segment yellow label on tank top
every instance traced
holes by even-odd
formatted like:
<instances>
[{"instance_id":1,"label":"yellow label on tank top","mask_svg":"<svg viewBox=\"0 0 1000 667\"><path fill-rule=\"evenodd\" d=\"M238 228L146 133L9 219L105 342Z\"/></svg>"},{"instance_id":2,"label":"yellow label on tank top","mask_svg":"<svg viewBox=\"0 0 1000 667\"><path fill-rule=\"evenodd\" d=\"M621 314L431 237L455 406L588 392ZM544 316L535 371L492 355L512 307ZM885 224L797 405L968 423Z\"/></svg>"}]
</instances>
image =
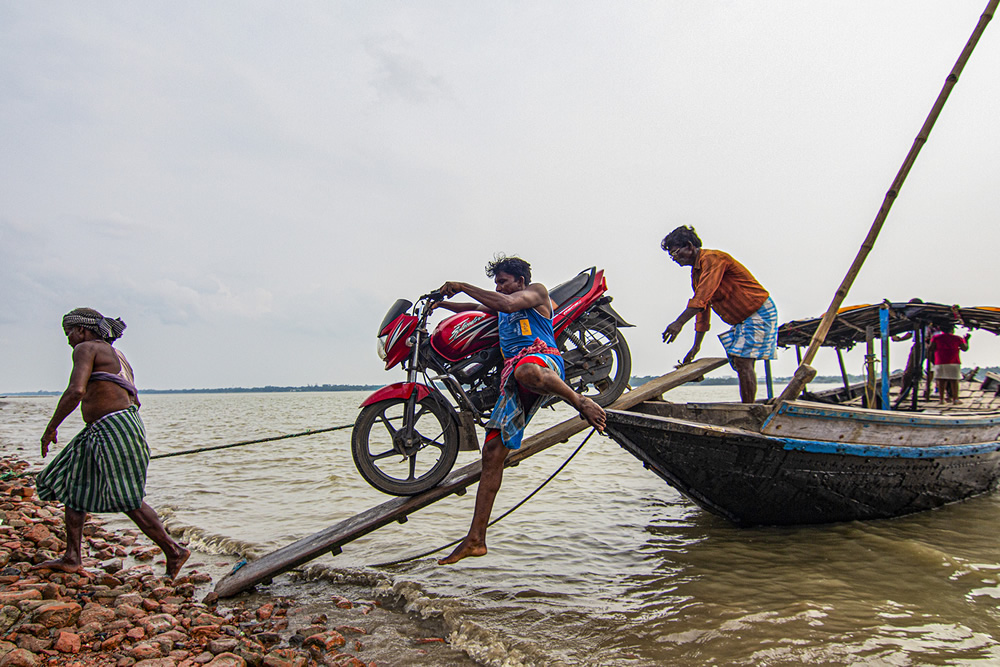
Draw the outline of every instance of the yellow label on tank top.
<instances>
[{"instance_id":1,"label":"yellow label on tank top","mask_svg":"<svg viewBox=\"0 0 1000 667\"><path fill-rule=\"evenodd\" d=\"M528 319L520 319L520 324L521 334L525 336L530 336L531 334L530 323Z\"/></svg>"}]
</instances>

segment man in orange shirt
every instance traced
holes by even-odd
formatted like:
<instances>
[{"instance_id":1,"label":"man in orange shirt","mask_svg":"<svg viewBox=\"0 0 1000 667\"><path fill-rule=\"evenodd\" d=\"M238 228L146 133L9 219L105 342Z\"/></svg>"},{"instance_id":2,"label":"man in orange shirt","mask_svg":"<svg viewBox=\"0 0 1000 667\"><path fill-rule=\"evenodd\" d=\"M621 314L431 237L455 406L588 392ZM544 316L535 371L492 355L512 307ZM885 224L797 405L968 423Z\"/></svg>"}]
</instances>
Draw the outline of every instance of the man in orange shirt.
<instances>
[{"instance_id":1,"label":"man in orange shirt","mask_svg":"<svg viewBox=\"0 0 1000 667\"><path fill-rule=\"evenodd\" d=\"M695 317L695 334L693 346L684 358L683 364L693 361L710 326L711 309L733 328L718 336L738 376L741 401L750 404L755 400L757 383L755 369L755 360L775 358L778 323L776 308L768 293L745 267L724 251L702 249L702 242L692 227L681 226L675 229L663 239L661 246L679 266L692 266L691 274L694 296L688 302L686 309L663 332L663 342L670 343L675 340L688 320Z\"/></svg>"}]
</instances>

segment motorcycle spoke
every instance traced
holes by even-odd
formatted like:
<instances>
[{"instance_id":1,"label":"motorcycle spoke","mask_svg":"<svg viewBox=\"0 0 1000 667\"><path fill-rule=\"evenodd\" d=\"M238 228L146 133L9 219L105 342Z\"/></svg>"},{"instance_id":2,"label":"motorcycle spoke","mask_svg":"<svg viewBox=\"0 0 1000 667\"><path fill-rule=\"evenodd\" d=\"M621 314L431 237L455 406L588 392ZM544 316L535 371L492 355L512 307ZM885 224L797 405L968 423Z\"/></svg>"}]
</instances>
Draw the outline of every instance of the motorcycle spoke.
<instances>
[{"instance_id":1,"label":"motorcycle spoke","mask_svg":"<svg viewBox=\"0 0 1000 667\"><path fill-rule=\"evenodd\" d=\"M611 350L613 343L603 344L598 343L596 347L587 351L591 356L595 356L602 355Z\"/></svg>"},{"instance_id":2,"label":"motorcycle spoke","mask_svg":"<svg viewBox=\"0 0 1000 667\"><path fill-rule=\"evenodd\" d=\"M372 461L380 460L390 456L400 456L399 452L394 449L390 449L386 451L379 454L370 454L369 457Z\"/></svg>"},{"instance_id":3,"label":"motorcycle spoke","mask_svg":"<svg viewBox=\"0 0 1000 667\"><path fill-rule=\"evenodd\" d=\"M422 449L428 447L426 446L432 445L440 449L444 449L444 443L438 441L444 434L444 430L435 437L436 438L431 439L421 435L421 439L423 443Z\"/></svg>"},{"instance_id":4,"label":"motorcycle spoke","mask_svg":"<svg viewBox=\"0 0 1000 667\"><path fill-rule=\"evenodd\" d=\"M411 481L415 479L416 463L416 456L411 456L409 459L409 473L408 480Z\"/></svg>"},{"instance_id":5,"label":"motorcycle spoke","mask_svg":"<svg viewBox=\"0 0 1000 667\"><path fill-rule=\"evenodd\" d=\"M391 437L395 437L397 431L390 422L395 419L398 419L398 417L387 417L384 410L380 414L377 420L381 422L388 432Z\"/></svg>"}]
</instances>

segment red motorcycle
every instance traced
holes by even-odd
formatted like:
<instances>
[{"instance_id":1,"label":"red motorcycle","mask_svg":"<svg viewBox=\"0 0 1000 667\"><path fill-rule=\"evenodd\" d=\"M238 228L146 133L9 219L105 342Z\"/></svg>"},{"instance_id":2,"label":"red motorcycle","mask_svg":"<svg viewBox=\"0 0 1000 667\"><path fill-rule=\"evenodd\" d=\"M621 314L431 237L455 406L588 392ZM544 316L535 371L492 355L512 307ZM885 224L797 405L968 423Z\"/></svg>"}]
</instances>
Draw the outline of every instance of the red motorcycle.
<instances>
[{"instance_id":1,"label":"red motorcycle","mask_svg":"<svg viewBox=\"0 0 1000 667\"><path fill-rule=\"evenodd\" d=\"M459 451L475 451L479 448L475 425L484 426L500 393L500 378L503 365L496 314L477 311L458 312L441 321L429 336L426 324L433 305L444 297L439 292L421 296L416 305L401 298L389 310L378 329L378 353L388 370L403 362L407 380L380 388L364 401L352 433L352 454L359 472L373 487L392 495L414 495L437 485L452 469ZM631 326L611 306L603 271L593 267L549 291L554 307L553 327L564 362L567 385L588 396L604 407L615 401L629 385L632 355L618 328ZM559 400L549 397L545 406Z\"/></svg>"}]
</instances>

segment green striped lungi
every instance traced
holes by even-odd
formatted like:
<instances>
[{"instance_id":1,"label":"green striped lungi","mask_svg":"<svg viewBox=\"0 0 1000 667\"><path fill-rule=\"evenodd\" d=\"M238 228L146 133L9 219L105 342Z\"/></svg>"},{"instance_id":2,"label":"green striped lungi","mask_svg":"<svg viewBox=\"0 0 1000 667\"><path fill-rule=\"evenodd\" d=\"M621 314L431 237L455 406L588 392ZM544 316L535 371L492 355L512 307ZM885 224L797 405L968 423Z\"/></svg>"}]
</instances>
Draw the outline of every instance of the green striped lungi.
<instances>
[{"instance_id":1,"label":"green striped lungi","mask_svg":"<svg viewBox=\"0 0 1000 667\"><path fill-rule=\"evenodd\" d=\"M84 512L126 512L138 509L142 503L150 454L146 439L144 426L137 409L134 405L127 409L109 414L88 425L65 446L54 459L36 478L36 487L40 500L58 500L71 509Z\"/></svg>"}]
</instances>

